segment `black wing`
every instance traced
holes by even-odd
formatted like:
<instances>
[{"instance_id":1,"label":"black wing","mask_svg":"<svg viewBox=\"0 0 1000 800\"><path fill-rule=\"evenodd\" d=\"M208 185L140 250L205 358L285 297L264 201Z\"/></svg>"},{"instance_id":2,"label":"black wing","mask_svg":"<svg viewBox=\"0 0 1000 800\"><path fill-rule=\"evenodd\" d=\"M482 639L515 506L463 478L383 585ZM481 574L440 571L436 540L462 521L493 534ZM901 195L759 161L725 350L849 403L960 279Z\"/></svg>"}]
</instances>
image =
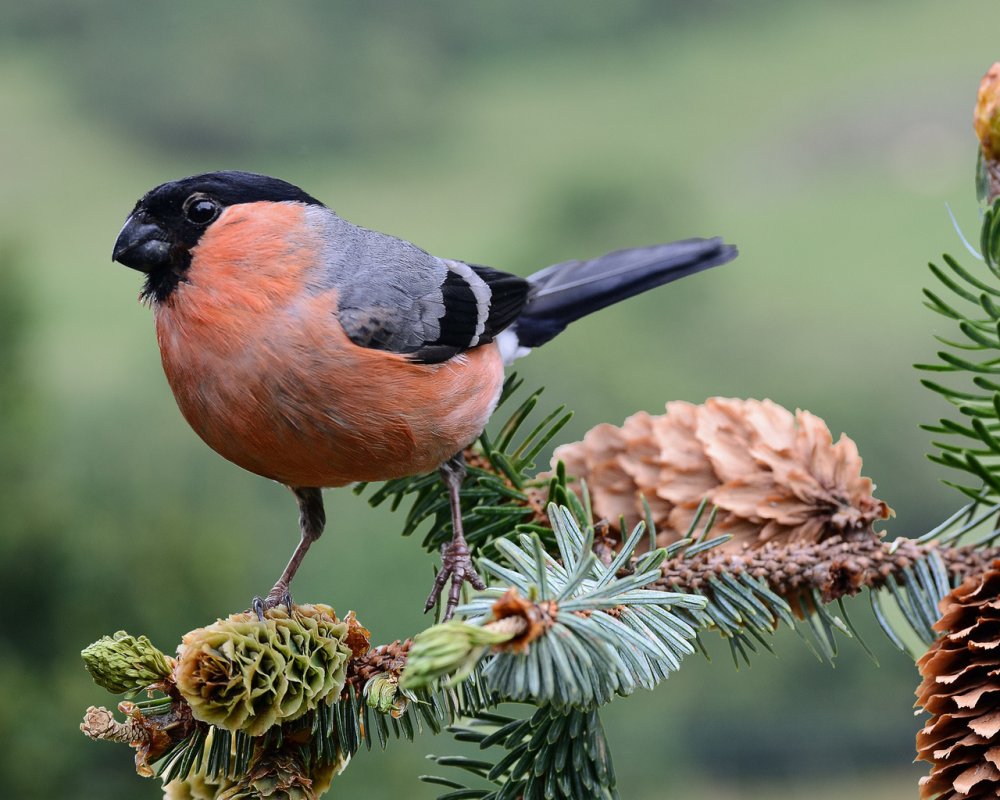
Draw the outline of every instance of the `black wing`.
<instances>
[{"instance_id":1,"label":"black wing","mask_svg":"<svg viewBox=\"0 0 1000 800\"><path fill-rule=\"evenodd\" d=\"M421 363L441 363L472 347L493 341L494 337L512 324L526 304L530 285L525 279L487 267L447 261L449 267L446 277L440 288L445 313L439 320L439 335L408 354L412 359Z\"/></svg>"}]
</instances>

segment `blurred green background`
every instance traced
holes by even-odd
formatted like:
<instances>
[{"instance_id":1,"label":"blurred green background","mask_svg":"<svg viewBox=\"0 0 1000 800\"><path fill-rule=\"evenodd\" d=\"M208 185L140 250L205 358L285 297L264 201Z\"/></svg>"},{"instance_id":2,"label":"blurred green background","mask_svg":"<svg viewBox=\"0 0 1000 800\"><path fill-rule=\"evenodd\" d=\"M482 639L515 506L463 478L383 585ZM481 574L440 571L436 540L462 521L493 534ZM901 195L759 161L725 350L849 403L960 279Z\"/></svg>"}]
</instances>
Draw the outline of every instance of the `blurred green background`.
<instances>
[{"instance_id":1,"label":"blurred green background","mask_svg":"<svg viewBox=\"0 0 1000 800\"><path fill-rule=\"evenodd\" d=\"M928 258L962 250L944 207L948 202L968 233L976 231L971 110L979 77L996 57L996 1L683 3L679 0L325 3L8 0L0 11L0 580L6 608L0 638L0 796L15 798L157 798L158 784L135 777L125 748L86 741L76 728L86 705L110 703L83 670L77 652L96 637L124 627L170 649L183 632L239 608L270 585L296 539L294 505L285 490L227 464L198 441L178 414L160 370L149 311L136 302L140 276L109 262L114 237L137 197L159 182L211 169L248 169L288 178L353 221L402 236L433 252L526 274L549 263L672 238L722 234L742 249L737 263L631 301L575 326L519 367L529 386L546 385L548 403L567 403L578 412L562 440L672 399L702 400L711 395L762 397L811 410L856 439L881 496L897 510L889 536L920 533L958 504L923 457L928 441L916 426L941 414L939 399L920 389L910 363L929 357L938 320L920 306ZM792 633L738 674L723 649L711 664L694 658L660 690L617 702L605 714L624 798L907 798L915 796L913 666L866 623L881 668L848 642L836 669L820 665ZM295 596L356 610L379 642L407 636L427 624L420 612L433 565L416 542L398 538L401 519L341 491L328 494L330 526L298 577ZM337 783L332 796L432 798L436 793L416 782L426 752L451 752L450 740L425 738L382 755L361 754Z\"/></svg>"}]
</instances>

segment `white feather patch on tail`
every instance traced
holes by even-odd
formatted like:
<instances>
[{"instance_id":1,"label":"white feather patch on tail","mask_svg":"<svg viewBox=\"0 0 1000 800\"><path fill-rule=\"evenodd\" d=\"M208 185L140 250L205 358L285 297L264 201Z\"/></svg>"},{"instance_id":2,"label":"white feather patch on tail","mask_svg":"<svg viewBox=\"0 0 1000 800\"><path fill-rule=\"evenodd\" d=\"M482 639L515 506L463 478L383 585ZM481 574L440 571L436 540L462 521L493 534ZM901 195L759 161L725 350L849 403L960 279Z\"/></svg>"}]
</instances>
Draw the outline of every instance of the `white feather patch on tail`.
<instances>
[{"instance_id":1,"label":"white feather patch on tail","mask_svg":"<svg viewBox=\"0 0 1000 800\"><path fill-rule=\"evenodd\" d=\"M497 335L494 340L498 347L505 366L508 366L518 359L530 353L532 349L521 345L518 339L515 328L511 327L504 330Z\"/></svg>"}]
</instances>

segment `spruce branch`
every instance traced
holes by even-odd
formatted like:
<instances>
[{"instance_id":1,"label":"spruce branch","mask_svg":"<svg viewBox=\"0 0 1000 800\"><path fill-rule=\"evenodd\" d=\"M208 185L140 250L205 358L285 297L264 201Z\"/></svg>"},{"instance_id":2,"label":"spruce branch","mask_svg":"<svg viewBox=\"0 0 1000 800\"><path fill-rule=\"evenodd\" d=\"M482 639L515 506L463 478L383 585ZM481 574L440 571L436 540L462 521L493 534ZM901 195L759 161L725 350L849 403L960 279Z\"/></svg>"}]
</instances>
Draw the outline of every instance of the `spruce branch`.
<instances>
[{"instance_id":1,"label":"spruce branch","mask_svg":"<svg viewBox=\"0 0 1000 800\"><path fill-rule=\"evenodd\" d=\"M872 481L861 476L861 461L854 443L844 435L837 443L819 417L801 411L794 414L770 402L717 400L699 406L672 403L666 416L635 415L622 427L599 425L579 445L564 445L556 452L568 456L575 476L558 460L553 472L532 479L525 464L513 483L495 462L508 467L517 460L510 453L483 446L469 457L483 474L462 493L472 524L498 512L509 521L506 528L494 528L492 521L481 531L480 552L487 548L509 570L506 548L516 542L529 551L528 537L535 536L547 556L560 563L563 557L544 497L568 507L581 532L592 531L592 548L607 565L620 555L620 534L604 520L593 521L599 510L621 512L619 529L642 516L649 528L649 544L640 538L635 549L666 544L668 557L654 588L696 593L706 600L703 610L676 608L674 613L698 633L714 629L728 641L736 664L747 663L758 649L772 650L771 636L781 623L804 630L826 660L836 657L839 636L853 637L854 626L840 600L868 586L879 590L871 596L874 614L895 644L905 650L904 638L884 606L899 605L906 626L925 642L932 642L936 603L979 559L973 546L956 549L944 545L976 527L962 522L937 531L944 539L913 552L907 543L885 545L871 529L871 523L891 513L886 505L871 496ZM478 507L482 481L505 485L509 491L501 507ZM504 425L500 441L510 446L527 415L522 404ZM692 492L695 485L728 506L720 511ZM437 484L421 488L443 505L444 496ZM517 590L538 585L537 577L524 577ZM628 506L606 504L609 496L628 498ZM687 528L657 529L664 520ZM632 569L632 558L626 558L617 569ZM480 455L485 450L499 455L493 461ZM836 602L839 614L826 607Z\"/></svg>"},{"instance_id":2,"label":"spruce branch","mask_svg":"<svg viewBox=\"0 0 1000 800\"><path fill-rule=\"evenodd\" d=\"M658 549L632 560L633 552L645 533L639 524L614 559L606 565L593 552L593 528L585 533L569 509L552 506L548 510L560 559L547 554L536 534L519 534L518 543L505 539L495 541L504 563L482 558L483 569L499 581L458 609L468 622L451 622L433 627L416 637L403 678L403 685L421 689L444 675L462 675L482 660L482 680L504 700L527 701L542 705L587 707L607 703L617 695L628 695L640 686L650 689L679 667L681 659L692 652L696 630L681 613L696 614L704 608L706 601L693 595L645 589L659 576L659 566L667 554ZM628 564L628 574L618 574ZM511 627L511 617L520 621Z\"/></svg>"},{"instance_id":3,"label":"spruce branch","mask_svg":"<svg viewBox=\"0 0 1000 800\"><path fill-rule=\"evenodd\" d=\"M736 553L708 551L690 559L679 557L665 562L657 585L679 591L702 592L720 575L747 573L760 580L765 580L773 591L789 599L819 591L821 601L826 604L857 594L864 589L882 589L891 580L903 582L916 565L931 558L938 558L948 573L950 583L959 583L970 575L982 572L1000 555L1000 547L983 548L977 545L943 546L935 542L921 543L911 539L900 539L890 542L875 538L846 540L836 537L822 542L791 546L765 545L758 549Z\"/></svg>"},{"instance_id":4,"label":"spruce branch","mask_svg":"<svg viewBox=\"0 0 1000 800\"><path fill-rule=\"evenodd\" d=\"M686 591L711 597L725 580L750 578L765 585L767 589L785 600L800 621L815 619L832 627L811 628L825 656L831 658L837 653L832 631L851 637L854 630L841 600L868 589L876 620L897 646L906 651L898 624L884 609L887 602L898 606L905 624L926 646L937 638L932 628L938 617L938 603L951 587L987 568L1000 554L1000 548L975 545L950 546L901 538L891 543L874 537L847 539L835 537L820 542L797 545L775 543L737 553L708 551L688 560L680 556L665 563L658 586L674 591ZM840 615L834 617L825 606L838 603Z\"/></svg>"},{"instance_id":5,"label":"spruce branch","mask_svg":"<svg viewBox=\"0 0 1000 800\"><path fill-rule=\"evenodd\" d=\"M935 424L921 426L937 437L931 443L938 451L930 456L933 462L965 474L965 482L945 481L965 495L977 501L1000 498L1000 385L993 376L1000 371L1000 256L1000 199L996 200L997 150L996 126L998 93L1000 88L1000 65L995 65L985 79L980 96L980 106L994 116L991 129L977 113L977 130L983 138L980 155L990 166L991 206L983 213L980 256L987 270L969 271L950 255L942 255L943 268L931 262L930 269L946 293L924 290L926 307L957 324L955 338L934 337L948 349L937 351L938 362L915 364L916 369L935 375L921 380L923 385L941 396L957 410L962 419L942 418ZM942 383L938 376L950 378L949 383ZM984 96L990 102L984 106Z\"/></svg>"},{"instance_id":6,"label":"spruce branch","mask_svg":"<svg viewBox=\"0 0 1000 800\"><path fill-rule=\"evenodd\" d=\"M606 524L594 522L591 494L581 481L578 496L561 464L552 475L533 480L527 455L537 443L537 433L518 438L527 415L522 404L499 436L476 449L478 477L462 492L468 518L480 525L480 565L494 584L458 609L465 620L432 627L411 639L370 648L368 631L350 614L339 622L327 606L301 607L264 623L243 614L189 634L177 661L150 650L148 675L127 656L152 644L120 633L87 649L101 655L95 672L108 687L135 690L149 677L161 693L135 707L155 727L174 716L188 721L146 756L146 768L162 778L175 796L256 797L263 786L281 786L288 797L318 798L338 770L362 748L412 736L422 727L437 733L468 718L489 721L498 702L527 702L539 708L530 721L510 722L499 761L475 767L495 788L469 789L455 783L451 797L581 796L614 797L610 759L603 737L571 736L566 726L599 725L592 709L641 686L652 689L700 645L699 636L712 629L727 638L738 664L758 649L771 649L771 636L779 625L808 625L824 656L834 657L837 633L850 636L853 628L842 605L838 616L826 607L866 587L899 603L907 623L927 640L938 598L993 556L993 532L972 545L958 543L989 525L1000 508L979 499L920 540L883 541L870 530L827 531L817 539L781 535L734 549L732 532L717 535L718 510L703 500L688 516L688 528L660 549L651 506L625 540ZM268 688L260 697L272 696L251 714L232 691L237 683ZM416 503L432 509L445 495L440 484L414 481ZM206 694L188 683L203 679L216 689ZM305 670L288 686L289 669L298 663ZM197 706L214 703L217 693L221 717ZM544 497L565 499L565 505L540 506ZM889 632L891 627L876 600L876 614ZM141 743L133 726L128 741ZM118 677L115 663L129 668Z\"/></svg>"},{"instance_id":7,"label":"spruce branch","mask_svg":"<svg viewBox=\"0 0 1000 800\"><path fill-rule=\"evenodd\" d=\"M613 800L618 797L609 748L597 710L561 709L545 706L536 710L530 718L522 720L495 714L481 714L448 729L457 740L476 744L485 751L492 747L502 747L502 753L492 761L451 756L431 756L437 766L457 768L494 788L470 788L464 781L437 776L421 776L422 781L449 789L439 800L459 800L463 798L486 800L531 800L543 798L547 800L578 800L582 798Z\"/></svg>"}]
</instances>

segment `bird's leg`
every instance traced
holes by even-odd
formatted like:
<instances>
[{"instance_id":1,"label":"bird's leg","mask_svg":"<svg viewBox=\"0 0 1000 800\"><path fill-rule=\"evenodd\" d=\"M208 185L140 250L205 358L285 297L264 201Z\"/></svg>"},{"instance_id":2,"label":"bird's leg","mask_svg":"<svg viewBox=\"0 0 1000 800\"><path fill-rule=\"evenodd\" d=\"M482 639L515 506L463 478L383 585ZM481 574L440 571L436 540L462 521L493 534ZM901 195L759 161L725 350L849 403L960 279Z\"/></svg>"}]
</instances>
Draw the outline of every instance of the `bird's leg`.
<instances>
[{"instance_id":1,"label":"bird's leg","mask_svg":"<svg viewBox=\"0 0 1000 800\"><path fill-rule=\"evenodd\" d=\"M449 577L451 581L444 617L445 622L452 617L459 601L462 584L469 581L475 589L481 590L487 587L476 571L472 563L469 548L464 537L460 501L460 488L466 472L463 456L460 451L439 468L449 496L453 531L451 542L442 546L442 564L425 607L425 613L435 606Z\"/></svg>"},{"instance_id":2,"label":"bird's leg","mask_svg":"<svg viewBox=\"0 0 1000 800\"><path fill-rule=\"evenodd\" d=\"M299 523L301 538L283 572L268 594L265 598L254 597L253 608L261 619L264 611L282 604L291 610L291 598L289 588L291 582L312 543L322 535L325 524L325 513L321 491L317 488L307 488L289 487L296 497L299 509Z\"/></svg>"}]
</instances>

